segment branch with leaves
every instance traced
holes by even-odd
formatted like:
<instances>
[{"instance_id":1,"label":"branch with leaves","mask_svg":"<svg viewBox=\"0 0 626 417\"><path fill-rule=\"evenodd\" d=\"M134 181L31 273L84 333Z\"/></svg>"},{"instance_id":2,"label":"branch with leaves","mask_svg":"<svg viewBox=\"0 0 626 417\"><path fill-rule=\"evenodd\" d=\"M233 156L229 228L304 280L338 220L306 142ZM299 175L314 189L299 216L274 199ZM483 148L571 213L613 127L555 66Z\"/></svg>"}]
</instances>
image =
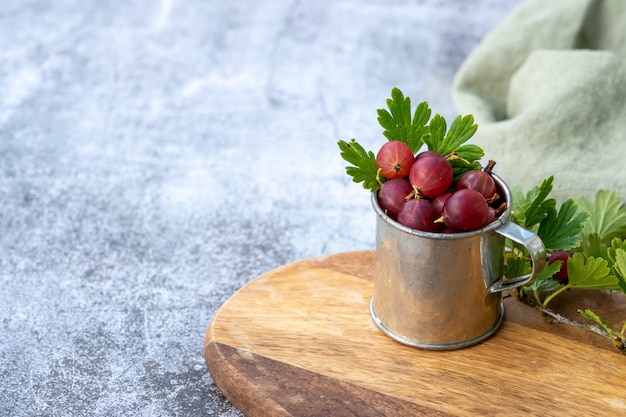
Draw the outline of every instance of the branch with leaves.
<instances>
[{"instance_id":1,"label":"branch with leaves","mask_svg":"<svg viewBox=\"0 0 626 417\"><path fill-rule=\"evenodd\" d=\"M383 135L390 141L394 140L406 143L415 155L425 144L429 151L435 151L442 155L453 156L449 159L456 178L468 170L481 168L479 161L485 154L479 146L465 143L475 134L477 128L472 115L462 116L457 116L448 129L445 119L440 115L436 114L431 118L432 111L426 102L422 102L412 111L410 98L405 96L398 88L393 88L391 94L391 98L386 100L388 109L377 109L379 123L383 129ZM346 173L357 183L362 183L363 187L373 192L377 191L384 180L378 173L376 165L376 157L372 151L366 151L354 138L347 141L341 139L338 143L341 157L350 164L346 169Z\"/></svg>"},{"instance_id":2,"label":"branch with leaves","mask_svg":"<svg viewBox=\"0 0 626 417\"><path fill-rule=\"evenodd\" d=\"M548 197L552 189L553 177L551 177L525 195L517 188L513 189L513 212L510 219L526 228L536 231L544 243L548 253L556 251L568 251L572 255L565 261L558 260L546 265L531 282L517 289L517 296L558 321L571 324L575 323L584 328L589 327L569 319L565 319L548 308L549 302L574 288L588 290L617 290L626 294L626 243L622 237L626 235L626 208L623 201L613 192L605 190L598 191L593 202L581 197L577 202L570 198L557 210L555 200ZM608 325L604 319L590 309L582 308L578 310L582 317L595 322L595 332L607 336L621 352L626 354L626 321L619 330ZM504 275L513 277L530 271L531 265L519 247L511 244L512 250L507 254ZM567 278L564 280L555 278L562 265L566 261Z\"/></svg>"}]
</instances>

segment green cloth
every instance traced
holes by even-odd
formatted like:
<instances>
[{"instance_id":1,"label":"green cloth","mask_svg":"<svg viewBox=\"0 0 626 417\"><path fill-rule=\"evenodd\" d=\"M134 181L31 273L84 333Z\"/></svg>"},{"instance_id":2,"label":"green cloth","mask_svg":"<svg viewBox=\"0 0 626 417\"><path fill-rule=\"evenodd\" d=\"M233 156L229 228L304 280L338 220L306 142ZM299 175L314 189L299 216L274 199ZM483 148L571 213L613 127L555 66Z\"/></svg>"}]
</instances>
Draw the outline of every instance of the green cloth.
<instances>
[{"instance_id":1,"label":"green cloth","mask_svg":"<svg viewBox=\"0 0 626 417\"><path fill-rule=\"evenodd\" d=\"M472 141L485 150L486 158L496 160L495 171L511 186L521 186L525 193L549 176L554 175L554 189L551 195L560 201L584 195L592 199L598 189L610 189L626 200L626 0L526 0L484 38L459 69L453 84L453 98L459 114L473 114L479 127Z\"/></svg>"}]
</instances>

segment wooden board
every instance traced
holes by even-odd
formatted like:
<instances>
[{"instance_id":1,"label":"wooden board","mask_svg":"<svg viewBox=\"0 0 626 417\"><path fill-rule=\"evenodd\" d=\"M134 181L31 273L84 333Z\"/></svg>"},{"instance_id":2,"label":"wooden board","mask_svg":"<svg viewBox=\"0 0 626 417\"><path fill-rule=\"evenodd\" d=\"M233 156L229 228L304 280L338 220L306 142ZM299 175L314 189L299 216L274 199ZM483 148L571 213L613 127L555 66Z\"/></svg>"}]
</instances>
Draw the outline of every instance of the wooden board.
<instances>
[{"instance_id":1,"label":"wooden board","mask_svg":"<svg viewBox=\"0 0 626 417\"><path fill-rule=\"evenodd\" d=\"M548 323L538 311L511 297L505 299L505 319L501 328L493 337L473 347L452 351L432 351L405 346L390 339L374 325L369 313L369 302L373 288L373 252L365 251L303 260L268 272L247 284L222 306L207 329L204 348L206 363L215 382L229 400L248 417L295 416L503 416L524 415L553 416L574 415L581 416L626 415L626 357L618 352L607 339L576 326ZM588 306L616 324L626 319L626 296L617 292L573 292L553 301L552 307L577 319L576 307Z\"/></svg>"}]
</instances>

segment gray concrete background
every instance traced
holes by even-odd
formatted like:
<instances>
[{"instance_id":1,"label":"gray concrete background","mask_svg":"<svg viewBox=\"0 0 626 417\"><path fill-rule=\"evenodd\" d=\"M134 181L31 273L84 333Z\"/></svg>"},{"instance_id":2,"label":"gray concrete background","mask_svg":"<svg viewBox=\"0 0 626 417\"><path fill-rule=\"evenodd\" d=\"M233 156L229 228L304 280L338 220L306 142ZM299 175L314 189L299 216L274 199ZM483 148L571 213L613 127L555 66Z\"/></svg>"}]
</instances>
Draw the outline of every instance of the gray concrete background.
<instances>
[{"instance_id":1,"label":"gray concrete background","mask_svg":"<svg viewBox=\"0 0 626 417\"><path fill-rule=\"evenodd\" d=\"M347 177L335 142L353 137L372 150L383 144L375 114L396 85L416 103L426 99L436 111L449 118L456 114L451 101L451 83L456 70L479 40L517 4L519 0L325 1L180 1L112 0L107 2L3 0L0 9L0 416L241 416L213 384L202 357L204 333L215 312L241 285L280 265L317 255L373 248L374 219L366 192Z\"/></svg>"}]
</instances>

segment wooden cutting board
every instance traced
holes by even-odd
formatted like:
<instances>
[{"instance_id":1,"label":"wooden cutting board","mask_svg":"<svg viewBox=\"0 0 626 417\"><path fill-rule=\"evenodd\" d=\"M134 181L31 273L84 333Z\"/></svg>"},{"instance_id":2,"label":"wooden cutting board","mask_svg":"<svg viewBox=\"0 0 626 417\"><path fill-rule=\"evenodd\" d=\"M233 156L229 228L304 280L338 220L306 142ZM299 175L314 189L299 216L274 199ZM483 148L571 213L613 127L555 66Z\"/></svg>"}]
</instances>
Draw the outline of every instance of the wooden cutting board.
<instances>
[{"instance_id":1,"label":"wooden cutting board","mask_svg":"<svg viewBox=\"0 0 626 417\"><path fill-rule=\"evenodd\" d=\"M626 415L626 357L618 352L607 339L579 327L547 322L540 312L511 297L505 299L505 320L499 332L481 344L455 351L433 351L404 346L384 335L373 323L369 311L369 302L373 289L373 251L364 251L308 259L275 269L250 282L230 298L216 314L206 333L204 348L206 363L215 382L229 400L248 417L295 416L507 416L526 415L549 416L609 416ZM620 292L581 292L572 292L554 300L551 307L578 320L576 308L591 307L615 326L626 320L626 297Z\"/></svg>"}]
</instances>

